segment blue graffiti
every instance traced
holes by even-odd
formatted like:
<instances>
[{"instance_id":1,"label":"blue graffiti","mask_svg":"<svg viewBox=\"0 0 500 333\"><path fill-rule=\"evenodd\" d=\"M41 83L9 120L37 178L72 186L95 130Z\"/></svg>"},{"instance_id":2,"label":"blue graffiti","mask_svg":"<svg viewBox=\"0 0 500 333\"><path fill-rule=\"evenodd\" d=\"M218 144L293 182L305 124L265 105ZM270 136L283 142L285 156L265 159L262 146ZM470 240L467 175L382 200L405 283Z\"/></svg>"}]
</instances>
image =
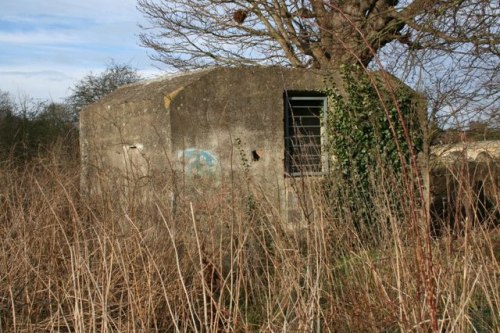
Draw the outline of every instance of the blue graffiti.
<instances>
[{"instance_id":1,"label":"blue graffiti","mask_svg":"<svg viewBox=\"0 0 500 333\"><path fill-rule=\"evenodd\" d=\"M194 176L203 176L210 175L214 176L218 174L220 169L220 164L218 158L211 151L203 150L195 148L188 148L177 153L177 157L183 164L183 169L186 174Z\"/></svg>"}]
</instances>

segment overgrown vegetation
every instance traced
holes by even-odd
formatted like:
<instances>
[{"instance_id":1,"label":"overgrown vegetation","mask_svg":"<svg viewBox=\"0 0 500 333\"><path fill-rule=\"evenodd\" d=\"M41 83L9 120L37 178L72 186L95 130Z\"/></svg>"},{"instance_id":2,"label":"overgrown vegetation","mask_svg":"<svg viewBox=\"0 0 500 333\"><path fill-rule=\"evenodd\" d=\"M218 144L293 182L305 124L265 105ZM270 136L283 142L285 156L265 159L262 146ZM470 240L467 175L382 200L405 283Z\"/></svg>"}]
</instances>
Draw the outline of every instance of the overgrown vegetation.
<instances>
[{"instance_id":1,"label":"overgrown vegetation","mask_svg":"<svg viewBox=\"0 0 500 333\"><path fill-rule=\"evenodd\" d=\"M433 330L451 332L492 332L499 327L500 297L498 293L500 242L498 222L500 195L497 188L500 166L496 159L480 167L461 159L451 165L443 164L439 196L450 200L432 215L426 213L424 193L418 190L423 170L410 161L420 149L420 134L414 130L412 96L394 93L383 79L373 86L370 77L345 70L346 96L331 91L330 144L339 164L326 179L298 178L296 189L309 205L303 219L293 226L254 181L241 141L235 139L235 170L217 186L198 180L195 193L170 179L152 184L147 198L136 192L119 193L113 186L90 198L80 195L80 171L78 147L71 115L63 105L38 103L28 98L18 105L6 98L0 105L0 184L0 332L360 332L364 331L425 332ZM405 120L410 136L405 135L400 119ZM179 195L172 201L173 191Z\"/></svg>"},{"instance_id":2,"label":"overgrown vegetation","mask_svg":"<svg viewBox=\"0 0 500 333\"><path fill-rule=\"evenodd\" d=\"M394 80L393 84L398 86L391 88L395 91L390 92L385 88L381 78L366 72L356 66L344 66L341 70L341 76L345 86L345 97L337 88L327 91L330 107L327 127L329 148L336 161L334 172L339 172L348 178L360 177L364 186L368 185L367 172L376 164L382 164L386 167L397 172L401 172L402 164L409 164L411 154L416 154L422 151L423 141L422 125L420 120L425 113L423 99L408 87L403 87L401 82ZM423 101L418 105L419 98Z\"/></svg>"},{"instance_id":3,"label":"overgrown vegetation","mask_svg":"<svg viewBox=\"0 0 500 333\"><path fill-rule=\"evenodd\" d=\"M37 100L27 97L22 97L16 102L6 93L0 92L0 161L8 158L22 162L32 158L59 141L68 149L73 149L78 135L76 126L73 122L73 118L69 109L66 105Z\"/></svg>"},{"instance_id":4,"label":"overgrown vegetation","mask_svg":"<svg viewBox=\"0 0 500 333\"><path fill-rule=\"evenodd\" d=\"M423 231L423 219L395 211L394 204L412 206L414 200L399 179L400 175L382 164L366 179L374 190L371 194L373 227L358 230L355 210L346 210L345 196L324 196L324 182L304 178L303 188L316 213L300 226L291 227L255 184L244 166L235 170L231 182L223 183L208 196L180 196L173 211L166 182L152 188L154 195L146 203L139 194L128 194L128 201L118 205L114 191L89 198L80 196L79 188L79 163L76 155L55 146L21 166L8 159L0 163L0 230L2 242L0 252L0 332L260 332L358 332L362 331L427 332L431 329L430 315L434 310L440 332L493 332L499 325L500 298L498 292L500 249L500 233L487 224L474 224L465 218L459 220L460 228L449 229L436 239L429 239L432 270L427 268L425 259L418 250L427 235ZM476 193L467 177L456 174L461 197L474 197ZM252 210L248 210L248 200L252 197ZM498 208L499 195L492 197ZM428 302L433 295L436 302Z\"/></svg>"},{"instance_id":5,"label":"overgrown vegetation","mask_svg":"<svg viewBox=\"0 0 500 333\"><path fill-rule=\"evenodd\" d=\"M418 190L423 172L411 159L420 149L420 133L414 131L412 96L394 93L382 79L373 87L371 78L345 70L346 94L344 98L331 91L330 144L339 164L326 179L298 178L297 195L309 203L304 219L293 226L254 181L241 141L235 139L235 169L216 186L197 180L195 194L172 179L151 184L150 195L142 196L140 191L121 193L113 186L92 197L80 195L80 170L77 139L70 141L63 130L70 122L62 105L26 103L23 113L1 106L0 121L3 152L0 161L0 310L0 332L364 332L427 332L433 330L451 332L493 332L499 327L500 298L498 291L500 240L498 221L500 195L497 188L500 167L497 159L480 166L459 159L453 165L441 164L440 196L451 200L432 215L426 213L424 193ZM410 136L405 135L400 120L405 120ZM171 193L178 193L174 203Z\"/></svg>"},{"instance_id":6,"label":"overgrown vegetation","mask_svg":"<svg viewBox=\"0 0 500 333\"><path fill-rule=\"evenodd\" d=\"M333 82L327 85L333 87L325 92L329 97L328 122L326 128L329 155L335 159L330 170L334 175L341 175L342 188L345 204L358 218L360 224L371 224L373 206L370 197L376 193L377 187L372 187L370 179L380 168L390 170L396 174L402 174L410 164L411 158L423 150L424 135L422 129L425 123L421 121L425 112L423 98L391 78L393 86L388 88L383 76L388 73L369 74L357 66L342 66L340 75L344 84L341 92Z\"/></svg>"},{"instance_id":7,"label":"overgrown vegetation","mask_svg":"<svg viewBox=\"0 0 500 333\"><path fill-rule=\"evenodd\" d=\"M125 194L112 186L92 198L80 195L80 170L77 140L67 139L68 127L83 106L105 95L120 84L139 79L128 66L116 66L99 75L90 74L77 84L66 106L24 99L15 105L0 92L0 332L461 332L493 332L500 327L498 282L500 253L498 171L497 159L479 168L463 159L442 167L445 177L439 195L448 200L439 214L431 215L423 183L425 171L414 161L421 145L419 132L414 130L410 95L396 95L385 81L373 81L361 71L343 72L347 99L332 91L333 110L329 125L332 152L337 158L337 168L325 179L297 178L299 196L312 205L303 220L291 226L280 207L275 207L253 180L244 151L235 145L240 164L219 186L210 185L210 195L195 195L172 180L151 184L151 196L132 191ZM383 67L377 56L385 49L398 51L397 41L408 47L386 57L393 72L420 87L428 99L431 124L421 124L439 132L444 124L450 134L450 119L498 119L497 92L494 84L498 71L492 39L497 12L488 1L435 2L429 1L291 1L282 6L280 1L184 1L156 2L143 0L138 5L154 24L167 28L166 34L142 36L142 43L158 51L158 58L179 69L200 68L208 64L285 63L298 67L318 67L331 75L331 69L353 64ZM457 126L458 140L472 133ZM200 193L207 193L201 181L195 185Z\"/></svg>"}]
</instances>

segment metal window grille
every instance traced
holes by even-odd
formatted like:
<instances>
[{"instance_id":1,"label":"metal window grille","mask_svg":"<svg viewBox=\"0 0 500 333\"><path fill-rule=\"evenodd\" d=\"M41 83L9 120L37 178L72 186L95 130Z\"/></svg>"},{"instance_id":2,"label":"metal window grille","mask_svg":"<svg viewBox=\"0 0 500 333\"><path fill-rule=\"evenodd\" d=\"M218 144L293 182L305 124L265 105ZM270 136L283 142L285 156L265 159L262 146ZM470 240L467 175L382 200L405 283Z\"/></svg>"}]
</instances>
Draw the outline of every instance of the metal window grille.
<instances>
[{"instance_id":1,"label":"metal window grille","mask_svg":"<svg viewBox=\"0 0 500 333\"><path fill-rule=\"evenodd\" d=\"M285 97L285 166L287 174L292 176L309 175L318 175L327 171L327 160L324 155L322 147L325 145L325 139L324 126L326 119L326 97L320 96L293 95Z\"/></svg>"}]
</instances>

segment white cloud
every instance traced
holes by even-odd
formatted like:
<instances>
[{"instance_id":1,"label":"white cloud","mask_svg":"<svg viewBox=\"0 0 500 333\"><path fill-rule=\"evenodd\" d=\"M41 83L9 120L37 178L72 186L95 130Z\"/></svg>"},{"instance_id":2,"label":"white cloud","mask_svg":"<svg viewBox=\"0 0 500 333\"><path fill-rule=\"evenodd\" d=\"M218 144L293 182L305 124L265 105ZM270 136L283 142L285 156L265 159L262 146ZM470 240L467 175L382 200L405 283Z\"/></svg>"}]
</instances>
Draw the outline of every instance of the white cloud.
<instances>
[{"instance_id":1,"label":"white cloud","mask_svg":"<svg viewBox=\"0 0 500 333\"><path fill-rule=\"evenodd\" d=\"M54 31L43 31L21 32L4 32L0 31L0 43L21 44L27 44L31 45L38 44L74 44L78 42L78 39L71 35L66 32Z\"/></svg>"},{"instance_id":2,"label":"white cloud","mask_svg":"<svg viewBox=\"0 0 500 333\"><path fill-rule=\"evenodd\" d=\"M71 73L67 71L44 71L36 70L32 71L23 69L11 70L4 70L0 69L0 76L3 78L0 81L0 90L10 92L13 97L28 95L35 98L47 99L59 102L70 93L69 88L74 81L74 77L82 74L77 70L73 70Z\"/></svg>"},{"instance_id":3,"label":"white cloud","mask_svg":"<svg viewBox=\"0 0 500 333\"><path fill-rule=\"evenodd\" d=\"M8 17L11 16L23 16L56 15L64 17L68 17L90 18L95 19L101 22L113 22L139 19L141 16L135 8L136 0L87 0L83 1L65 0L52 0L48 1L30 0L15 0L2 3L2 16Z\"/></svg>"},{"instance_id":4,"label":"white cloud","mask_svg":"<svg viewBox=\"0 0 500 333\"><path fill-rule=\"evenodd\" d=\"M37 66L0 67L0 90L10 92L13 97L28 95L35 98L46 99L57 102L62 102L65 98L71 94L71 89L77 81L81 79L91 71L94 73L98 73L105 69L105 63L104 66L93 68L70 66L60 66L55 69L42 69ZM160 70L149 68L137 70L143 78L148 79L155 77L161 74Z\"/></svg>"},{"instance_id":5,"label":"white cloud","mask_svg":"<svg viewBox=\"0 0 500 333\"><path fill-rule=\"evenodd\" d=\"M13 95L26 94L38 98L60 100L70 94L69 87L91 71L97 73L103 70L112 60L118 63L126 63L133 67L138 68L140 73L146 77L150 77L160 72L151 65L152 61L146 55L147 50L139 47L137 36L139 32L138 23L143 18L135 8L136 0L88 0L84 1L62 0L39 1L31 0L4 1L0 15L0 41L2 48L0 55L0 90L10 91Z\"/></svg>"}]
</instances>

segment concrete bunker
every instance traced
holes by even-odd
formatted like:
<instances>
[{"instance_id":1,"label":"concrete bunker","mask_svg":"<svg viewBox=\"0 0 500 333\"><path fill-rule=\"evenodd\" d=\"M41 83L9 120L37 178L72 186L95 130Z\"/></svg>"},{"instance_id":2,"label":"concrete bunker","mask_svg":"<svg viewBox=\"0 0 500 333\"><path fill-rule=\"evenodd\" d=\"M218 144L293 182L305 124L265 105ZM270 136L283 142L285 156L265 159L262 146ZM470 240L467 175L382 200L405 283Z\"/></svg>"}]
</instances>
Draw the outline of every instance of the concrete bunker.
<instances>
[{"instance_id":1,"label":"concrete bunker","mask_svg":"<svg viewBox=\"0 0 500 333\"><path fill-rule=\"evenodd\" d=\"M176 191L193 190L208 196L213 188L229 183L230 176L236 172L243 173L250 177L282 216L295 218L312 213L297 194L297 179L316 179L328 170L333 159L322 150L327 143L323 127L327 100L321 92L324 88L324 79L322 75L311 70L276 67L238 67L234 68L217 68L141 82L123 87L83 110L80 119L82 170L82 190L88 194L104 192L121 198L130 194L145 200L155 191L166 191L167 196L176 196ZM478 149L457 145L432 147L431 160L441 161L445 166L460 157L469 159L498 161L498 141L478 144ZM449 191L445 176L434 167L431 181L435 198L440 202ZM478 180L490 179L489 174L473 176ZM485 183L497 184L499 175L496 171L493 181Z\"/></svg>"},{"instance_id":2,"label":"concrete bunker","mask_svg":"<svg viewBox=\"0 0 500 333\"><path fill-rule=\"evenodd\" d=\"M89 194L98 193L104 190L119 191L119 195L139 191L159 182L172 182L175 174L194 179L199 184L205 179L217 184L243 164L252 178L280 210L287 209L287 203L296 201L290 189L290 179L299 175L319 175L328 169L328 159L322 150L325 138L322 118L326 113L326 97L320 93L324 87L324 79L320 74L310 70L275 67L239 67L235 68L213 68L191 73L166 77L125 86L119 89L83 110L80 117L80 126L82 161L82 189Z\"/></svg>"}]
</instances>

